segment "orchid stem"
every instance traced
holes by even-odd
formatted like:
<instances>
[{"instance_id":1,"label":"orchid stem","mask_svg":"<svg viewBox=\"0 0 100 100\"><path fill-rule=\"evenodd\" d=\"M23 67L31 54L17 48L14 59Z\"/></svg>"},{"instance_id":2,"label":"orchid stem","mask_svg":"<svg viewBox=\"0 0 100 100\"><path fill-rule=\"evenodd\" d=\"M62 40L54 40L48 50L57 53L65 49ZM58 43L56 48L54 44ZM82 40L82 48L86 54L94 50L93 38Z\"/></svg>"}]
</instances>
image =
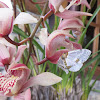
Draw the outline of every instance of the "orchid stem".
<instances>
[{"instance_id":1,"label":"orchid stem","mask_svg":"<svg viewBox=\"0 0 100 100\"><path fill-rule=\"evenodd\" d=\"M36 58L32 53L31 55L33 59L33 62L37 65L39 65L44 63L49 60L47 58L44 58L42 61L38 62Z\"/></svg>"},{"instance_id":2,"label":"orchid stem","mask_svg":"<svg viewBox=\"0 0 100 100\"><path fill-rule=\"evenodd\" d=\"M30 38L29 51L28 60L27 58L26 65L27 65L31 54L32 52L32 39L34 36L38 28L43 20L43 18L40 18L32 33L30 34ZM48 5L48 0L45 5L41 15L43 16L43 14L44 16Z\"/></svg>"},{"instance_id":3,"label":"orchid stem","mask_svg":"<svg viewBox=\"0 0 100 100\"><path fill-rule=\"evenodd\" d=\"M50 16L54 13L53 10L50 10L45 16L41 16L43 17L43 21L44 21Z\"/></svg>"},{"instance_id":4,"label":"orchid stem","mask_svg":"<svg viewBox=\"0 0 100 100\"><path fill-rule=\"evenodd\" d=\"M30 40L30 37L27 38L18 43L12 40L7 36L4 36L5 39L12 44L18 46L23 45L21 44L25 43Z\"/></svg>"},{"instance_id":5,"label":"orchid stem","mask_svg":"<svg viewBox=\"0 0 100 100\"><path fill-rule=\"evenodd\" d=\"M16 0L13 0L13 4L14 14L14 18L16 18Z\"/></svg>"},{"instance_id":6,"label":"orchid stem","mask_svg":"<svg viewBox=\"0 0 100 100\"><path fill-rule=\"evenodd\" d=\"M40 18L36 26L35 27L35 28L31 34L30 37L33 38L38 28L43 20L43 18ZM41 16L44 16L48 5L48 1L47 1L42 12Z\"/></svg>"}]
</instances>

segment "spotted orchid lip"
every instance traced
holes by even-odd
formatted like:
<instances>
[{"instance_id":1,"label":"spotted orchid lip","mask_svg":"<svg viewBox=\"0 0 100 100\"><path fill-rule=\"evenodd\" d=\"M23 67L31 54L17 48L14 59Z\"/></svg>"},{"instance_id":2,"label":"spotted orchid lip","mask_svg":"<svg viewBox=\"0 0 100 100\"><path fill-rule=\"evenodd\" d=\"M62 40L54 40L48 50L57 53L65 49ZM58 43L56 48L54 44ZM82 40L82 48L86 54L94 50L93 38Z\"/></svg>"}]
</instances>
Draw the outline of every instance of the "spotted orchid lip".
<instances>
[{"instance_id":1,"label":"spotted orchid lip","mask_svg":"<svg viewBox=\"0 0 100 100\"><path fill-rule=\"evenodd\" d=\"M13 75L11 76L9 76L5 77L5 76L1 74L0 77L0 92L3 92L5 96L6 95L8 94L11 95L14 93L11 93L12 89L16 84L18 77Z\"/></svg>"}]
</instances>

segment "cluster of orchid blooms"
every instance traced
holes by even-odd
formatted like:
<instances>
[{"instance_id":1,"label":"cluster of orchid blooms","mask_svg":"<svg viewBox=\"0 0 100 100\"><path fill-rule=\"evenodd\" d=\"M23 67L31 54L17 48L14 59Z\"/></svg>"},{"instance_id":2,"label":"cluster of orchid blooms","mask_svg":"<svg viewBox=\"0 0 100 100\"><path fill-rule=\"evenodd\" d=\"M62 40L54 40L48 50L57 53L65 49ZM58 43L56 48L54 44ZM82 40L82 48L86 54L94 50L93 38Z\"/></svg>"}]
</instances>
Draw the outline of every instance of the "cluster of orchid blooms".
<instances>
[{"instance_id":1,"label":"cluster of orchid blooms","mask_svg":"<svg viewBox=\"0 0 100 100\"><path fill-rule=\"evenodd\" d=\"M25 98L25 100L30 100L31 98L31 94L30 89L26 89L35 85L49 86L61 81L63 79L49 72L45 72L36 76L29 78L31 72L29 68L24 64L20 64L20 60L23 53L26 48L28 49L26 45L22 45L22 43L26 42L31 38L26 39L24 42L16 43L12 40L9 37L9 36L13 29L13 25L18 24L23 24L36 23L39 21L38 20L29 14L24 12L21 12L14 21L13 10L8 7L7 5L0 1L0 14L1 12L0 19L0 66L4 66L6 71L6 73L4 76L1 72L0 75L0 95L3 96L14 96L15 99L22 100L22 98ZM84 12L76 11L70 11L69 8L73 5L85 4L89 9L90 7L87 1L85 0L49 0L49 4L50 12L49 12L43 17L43 21L44 20L53 13L57 16L61 18L61 20L57 30L53 31L49 36L46 28L42 28L40 32L39 38L41 42L45 45L45 58L40 62L35 61L37 65L41 64L48 60L52 63L57 64L58 62L59 67L63 69L67 74L69 69L69 71L77 71L81 68L83 64L88 58L91 53L90 51L86 49L82 49L81 45L75 42L70 41L68 37L74 38L70 33L69 35L70 30L74 30L76 34L80 34L80 28L84 26L83 25L82 21L78 18L76 17L85 15L86 16L92 16L92 14ZM63 4L66 2L70 2L68 6L67 7ZM16 49L15 43L18 47L18 49ZM60 49L61 47L65 47L65 49ZM32 54L32 57L36 60L34 56ZM83 57L83 58L80 57L84 56ZM75 50L78 49L80 50Z\"/></svg>"}]
</instances>

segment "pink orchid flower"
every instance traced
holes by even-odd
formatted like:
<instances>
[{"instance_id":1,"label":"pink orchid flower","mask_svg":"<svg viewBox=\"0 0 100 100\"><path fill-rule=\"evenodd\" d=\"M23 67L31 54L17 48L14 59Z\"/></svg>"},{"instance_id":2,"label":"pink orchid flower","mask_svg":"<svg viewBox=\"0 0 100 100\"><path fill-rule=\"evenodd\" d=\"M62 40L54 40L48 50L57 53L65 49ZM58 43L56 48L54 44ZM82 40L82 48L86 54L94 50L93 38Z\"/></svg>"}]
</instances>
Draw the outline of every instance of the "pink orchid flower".
<instances>
[{"instance_id":1,"label":"pink orchid flower","mask_svg":"<svg viewBox=\"0 0 100 100\"><path fill-rule=\"evenodd\" d=\"M16 51L16 46L13 45L9 43L5 40L3 38L3 42L7 43L6 44L6 45L2 43L2 45L0 42L0 66L3 66L8 65L15 61L15 62L19 62L21 57L23 53L26 48L26 45L23 45L19 46L17 52ZM1 39L0 41L1 43Z\"/></svg>"},{"instance_id":2,"label":"pink orchid flower","mask_svg":"<svg viewBox=\"0 0 100 100\"><path fill-rule=\"evenodd\" d=\"M70 7L71 6L75 4L76 4L76 2L79 0L75 0L73 1L71 0L71 2L75 2L70 4L72 5L69 5L66 7L63 7L63 3L64 5L65 6L65 5L67 1L65 0L49 0L49 5L50 11L42 18L45 20L54 13L55 15L61 18L66 19L72 18L80 16L92 16L92 14L86 12L74 11L68 10ZM83 2L79 1L83 4L85 4L89 9L90 7L87 1L85 0L81 1Z\"/></svg>"},{"instance_id":3,"label":"pink orchid flower","mask_svg":"<svg viewBox=\"0 0 100 100\"><path fill-rule=\"evenodd\" d=\"M29 79L30 72L31 72L29 68L26 66L27 65L14 63L10 65L8 69L6 74L4 75L3 76L1 72L0 75L0 95L5 96L16 96L23 92L24 91L28 88L36 85L47 86L55 84L61 81L63 79L49 72L45 72L36 76L32 77ZM26 98L30 98L25 96L24 96ZM29 99L24 99L27 100Z\"/></svg>"},{"instance_id":4,"label":"pink orchid flower","mask_svg":"<svg viewBox=\"0 0 100 100\"><path fill-rule=\"evenodd\" d=\"M58 11L60 11L60 8L62 6L63 7L63 3L68 1L67 0L49 0L49 8L52 9L56 14ZM79 5L79 4L82 4L87 6L90 9L90 5L88 4L87 0L68 0L71 3L67 6L67 8L64 8L68 10L72 5ZM67 8L68 8L68 9Z\"/></svg>"},{"instance_id":5,"label":"pink orchid flower","mask_svg":"<svg viewBox=\"0 0 100 100\"><path fill-rule=\"evenodd\" d=\"M69 35L69 30L56 30L51 33L47 38L46 36L48 35L45 35L45 38L44 35L43 35L45 31L41 30L44 32L41 32L40 37L39 37L41 42L44 43L43 41L47 41L45 45L45 57L42 61L38 62L36 62L37 65L41 64L48 60L53 63L56 64L57 64L59 58L63 53L67 53L69 51L76 49L81 49L82 48L81 45L71 41L65 38L66 36L69 37L74 38L70 33ZM65 49L60 49L60 47L65 47ZM32 56L35 61L37 60Z\"/></svg>"},{"instance_id":6,"label":"pink orchid flower","mask_svg":"<svg viewBox=\"0 0 100 100\"><path fill-rule=\"evenodd\" d=\"M37 19L35 18L31 15L27 13L23 12L22 12L17 16L15 20L13 20L14 16L13 18L13 10L9 8L7 7L9 6L5 6L7 5L1 2L0 3L0 8L1 6L0 11L0 37L4 37L9 35L12 31L13 27L13 25L18 24L24 24L33 23L37 23Z\"/></svg>"}]
</instances>

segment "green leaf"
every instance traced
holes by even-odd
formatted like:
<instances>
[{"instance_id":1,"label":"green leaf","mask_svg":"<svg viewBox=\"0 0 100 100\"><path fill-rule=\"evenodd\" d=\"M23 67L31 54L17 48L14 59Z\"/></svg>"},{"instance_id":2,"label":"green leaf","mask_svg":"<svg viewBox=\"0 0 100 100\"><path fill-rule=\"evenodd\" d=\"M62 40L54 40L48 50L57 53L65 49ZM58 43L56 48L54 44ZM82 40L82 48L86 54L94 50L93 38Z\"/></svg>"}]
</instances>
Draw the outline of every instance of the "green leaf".
<instances>
[{"instance_id":1,"label":"green leaf","mask_svg":"<svg viewBox=\"0 0 100 100\"><path fill-rule=\"evenodd\" d=\"M78 43L80 43L82 46L84 39L85 35L90 24L96 16L100 9L100 6L98 6L98 7L93 14L93 16L92 16L87 24L85 29L81 35L79 40Z\"/></svg>"},{"instance_id":2,"label":"green leaf","mask_svg":"<svg viewBox=\"0 0 100 100\"><path fill-rule=\"evenodd\" d=\"M95 72L97 67L98 67L98 65L100 61L100 59L97 60L97 61L90 74L89 77L87 84L88 87L90 83Z\"/></svg>"},{"instance_id":3,"label":"green leaf","mask_svg":"<svg viewBox=\"0 0 100 100\"><path fill-rule=\"evenodd\" d=\"M100 33L94 37L85 47L85 49L88 48L91 43L99 36L100 36Z\"/></svg>"}]
</instances>

